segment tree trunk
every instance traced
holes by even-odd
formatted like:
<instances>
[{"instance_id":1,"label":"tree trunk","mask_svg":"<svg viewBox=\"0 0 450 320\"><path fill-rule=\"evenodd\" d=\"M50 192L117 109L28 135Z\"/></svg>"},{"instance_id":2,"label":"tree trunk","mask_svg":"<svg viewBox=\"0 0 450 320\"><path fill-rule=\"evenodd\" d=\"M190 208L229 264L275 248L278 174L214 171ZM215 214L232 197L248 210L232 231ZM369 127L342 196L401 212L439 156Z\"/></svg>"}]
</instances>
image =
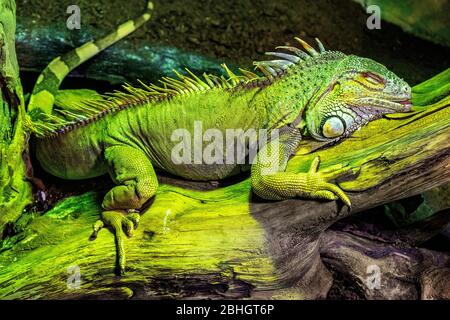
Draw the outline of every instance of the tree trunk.
<instances>
[{"instance_id":1,"label":"tree trunk","mask_svg":"<svg viewBox=\"0 0 450 320\"><path fill-rule=\"evenodd\" d=\"M24 160L27 156L27 136L23 129L24 102L15 50L15 2L11 0L0 0L0 93L0 238L1 240L6 227L17 220L28 204L32 202L31 187L26 180L26 166Z\"/></svg>"}]
</instances>

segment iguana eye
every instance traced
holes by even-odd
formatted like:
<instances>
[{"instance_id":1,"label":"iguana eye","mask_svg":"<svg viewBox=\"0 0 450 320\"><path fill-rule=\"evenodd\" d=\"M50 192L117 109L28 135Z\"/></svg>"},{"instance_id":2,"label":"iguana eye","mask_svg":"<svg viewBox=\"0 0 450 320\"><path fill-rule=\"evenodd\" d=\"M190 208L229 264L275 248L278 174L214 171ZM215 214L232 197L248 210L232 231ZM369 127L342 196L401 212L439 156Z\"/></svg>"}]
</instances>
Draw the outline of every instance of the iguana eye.
<instances>
[{"instance_id":1,"label":"iguana eye","mask_svg":"<svg viewBox=\"0 0 450 320\"><path fill-rule=\"evenodd\" d=\"M377 85L384 84L384 79L377 75L373 73L369 72L366 72L362 73L362 75L364 78L364 80L374 85Z\"/></svg>"},{"instance_id":2,"label":"iguana eye","mask_svg":"<svg viewBox=\"0 0 450 320\"><path fill-rule=\"evenodd\" d=\"M341 136L345 131L345 122L340 118L336 116L335 116L327 118L323 123L322 128L322 133L324 137L329 138L333 138Z\"/></svg>"}]
</instances>

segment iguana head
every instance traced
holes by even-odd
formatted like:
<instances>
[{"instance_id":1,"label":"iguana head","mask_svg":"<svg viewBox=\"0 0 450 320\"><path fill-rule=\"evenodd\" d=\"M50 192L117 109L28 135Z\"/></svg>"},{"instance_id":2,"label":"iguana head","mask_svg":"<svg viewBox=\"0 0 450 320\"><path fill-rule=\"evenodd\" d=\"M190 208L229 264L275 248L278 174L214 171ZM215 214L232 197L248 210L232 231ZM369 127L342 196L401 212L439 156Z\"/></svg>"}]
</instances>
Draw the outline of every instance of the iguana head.
<instances>
[{"instance_id":1,"label":"iguana head","mask_svg":"<svg viewBox=\"0 0 450 320\"><path fill-rule=\"evenodd\" d=\"M253 63L270 79L285 79L284 92L290 91L294 92L284 104L290 106L286 122L292 126L307 129L307 133L317 140L326 141L338 140L349 135L370 121L379 118L388 113L407 112L411 110L411 89L407 83L381 64L369 59L351 55L346 55L340 52L326 50L320 41L316 39L319 47L318 51L299 38L294 38L303 46L304 51L296 47L288 46L276 47L287 52L267 52L268 55L277 57L277 59L268 61L257 61Z\"/></svg>"},{"instance_id":2,"label":"iguana head","mask_svg":"<svg viewBox=\"0 0 450 320\"><path fill-rule=\"evenodd\" d=\"M337 63L330 77L316 89L305 110L306 124L308 132L315 139L323 141L336 140L349 135L370 121L379 118L388 113L407 112L411 110L411 90L408 84L384 66L370 59L350 55L345 57Z\"/></svg>"}]
</instances>

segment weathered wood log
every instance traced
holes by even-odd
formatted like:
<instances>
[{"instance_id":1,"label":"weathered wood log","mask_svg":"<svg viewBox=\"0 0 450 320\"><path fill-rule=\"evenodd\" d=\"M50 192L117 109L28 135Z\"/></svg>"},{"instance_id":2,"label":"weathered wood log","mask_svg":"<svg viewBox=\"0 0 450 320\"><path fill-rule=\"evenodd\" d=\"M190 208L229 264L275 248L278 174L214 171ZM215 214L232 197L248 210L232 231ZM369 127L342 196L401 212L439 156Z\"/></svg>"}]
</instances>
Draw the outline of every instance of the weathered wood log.
<instances>
[{"instance_id":1,"label":"weathered wood log","mask_svg":"<svg viewBox=\"0 0 450 320\"><path fill-rule=\"evenodd\" d=\"M349 277L366 299L413 299L442 298L448 293L444 286L438 286L439 281L443 281L443 276L430 273L429 270L444 269L450 264L450 255L422 248L410 247L406 245L399 247L392 244L375 241L346 232L328 230L324 233L321 251L321 256L325 263L334 270ZM448 274L448 270L442 274ZM418 290L421 284L422 290Z\"/></svg>"},{"instance_id":2,"label":"weathered wood log","mask_svg":"<svg viewBox=\"0 0 450 320\"><path fill-rule=\"evenodd\" d=\"M363 214L337 223L324 233L320 251L321 257L328 268L351 283L358 296L368 299L442 299L449 292L450 288L445 288L443 280L444 271L450 264L450 257L449 253L422 248L416 246L418 239L423 241L444 228L450 223L449 210L444 210L425 220L410 226L409 228L391 230L388 225L380 223L380 215L378 215L378 223L367 222L370 211ZM435 272L430 270L440 270Z\"/></svg>"},{"instance_id":3,"label":"weathered wood log","mask_svg":"<svg viewBox=\"0 0 450 320\"><path fill-rule=\"evenodd\" d=\"M421 273L421 291L422 293L421 298L425 300L450 300L450 268L431 267Z\"/></svg>"},{"instance_id":4,"label":"weathered wood log","mask_svg":"<svg viewBox=\"0 0 450 320\"><path fill-rule=\"evenodd\" d=\"M160 180L181 185L163 183L149 209L143 214L140 225L133 238L126 240L128 273L123 277L115 277L113 273L115 258L114 240L111 233L103 229L95 241L89 241L91 226L99 216L102 191L92 192L64 200L49 212L37 218L21 233L7 239L1 244L6 250L0 254L0 298L159 298L163 297L228 298L316 298L325 297L332 283L332 276L320 259L320 248L324 241L324 231L337 220L384 203L411 196L450 182L450 98L447 93L443 99L426 107L420 112L376 120L336 146L326 146L306 141L289 163L287 170L292 172L305 171L315 156L319 155L322 160L321 168L344 162L361 169L359 174L339 183L347 192L353 204L352 210L335 201L326 202L298 199L275 202L264 201L252 195L248 178L232 184L219 184L219 188L206 191L208 184L182 181L171 178ZM447 84L450 70L431 81L433 85L425 92L415 91L415 99L429 103L435 100L435 89ZM74 271L79 270L80 282L78 287L77 275Z\"/></svg>"}]
</instances>

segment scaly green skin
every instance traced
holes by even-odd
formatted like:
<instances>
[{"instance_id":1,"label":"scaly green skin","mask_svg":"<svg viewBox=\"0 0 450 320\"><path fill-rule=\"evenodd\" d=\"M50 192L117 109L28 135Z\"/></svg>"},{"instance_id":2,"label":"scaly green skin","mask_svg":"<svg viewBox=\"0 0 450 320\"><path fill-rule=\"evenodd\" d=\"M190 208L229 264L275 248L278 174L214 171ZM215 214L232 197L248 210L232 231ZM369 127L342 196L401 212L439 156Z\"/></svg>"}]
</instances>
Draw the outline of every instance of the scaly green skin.
<instances>
[{"instance_id":1,"label":"scaly green skin","mask_svg":"<svg viewBox=\"0 0 450 320\"><path fill-rule=\"evenodd\" d=\"M68 179L84 179L109 173L116 185L104 197L102 219L94 227L95 234L105 223L112 227L116 235L118 272L123 274L125 267L125 253L123 249L123 228L128 236L140 221L136 211L155 195L159 184L153 167L192 180L222 179L249 169L249 164L200 163L194 164L175 164L171 154L180 144L171 137L176 129L184 128L194 137L194 122L201 121L202 133L209 129L217 129L225 138L227 129L266 129L270 132L279 128L280 135L261 148L251 166L251 180L253 191L264 199L277 200L298 197L333 200L339 198L350 206L350 201L341 189L330 181L352 172L346 165L339 165L319 172L319 158L315 160L307 173L284 173L289 158L295 151L303 136L332 143L346 137L369 121L388 113L410 111L410 89L407 84L381 65L371 60L325 50L319 41L320 53L298 38L308 54L295 47L281 47L290 53L268 53L281 59L254 63L266 75L262 77L243 70L244 76L237 76L225 67L231 79L220 79L205 74L202 80L193 75L189 77L179 75L179 79L164 79L162 87L148 86L143 89L125 87L128 92L110 97L101 97L71 110L72 114L78 110L89 117L66 123L37 141L37 157L43 168L55 176ZM126 23L111 35L65 55L65 59L55 59L39 78L30 101L29 113L37 124L38 115L51 114L56 93L60 82L71 69L142 24ZM98 108L98 114L87 112L89 108ZM203 151L212 142L203 140ZM194 162L195 154L188 157Z\"/></svg>"}]
</instances>

